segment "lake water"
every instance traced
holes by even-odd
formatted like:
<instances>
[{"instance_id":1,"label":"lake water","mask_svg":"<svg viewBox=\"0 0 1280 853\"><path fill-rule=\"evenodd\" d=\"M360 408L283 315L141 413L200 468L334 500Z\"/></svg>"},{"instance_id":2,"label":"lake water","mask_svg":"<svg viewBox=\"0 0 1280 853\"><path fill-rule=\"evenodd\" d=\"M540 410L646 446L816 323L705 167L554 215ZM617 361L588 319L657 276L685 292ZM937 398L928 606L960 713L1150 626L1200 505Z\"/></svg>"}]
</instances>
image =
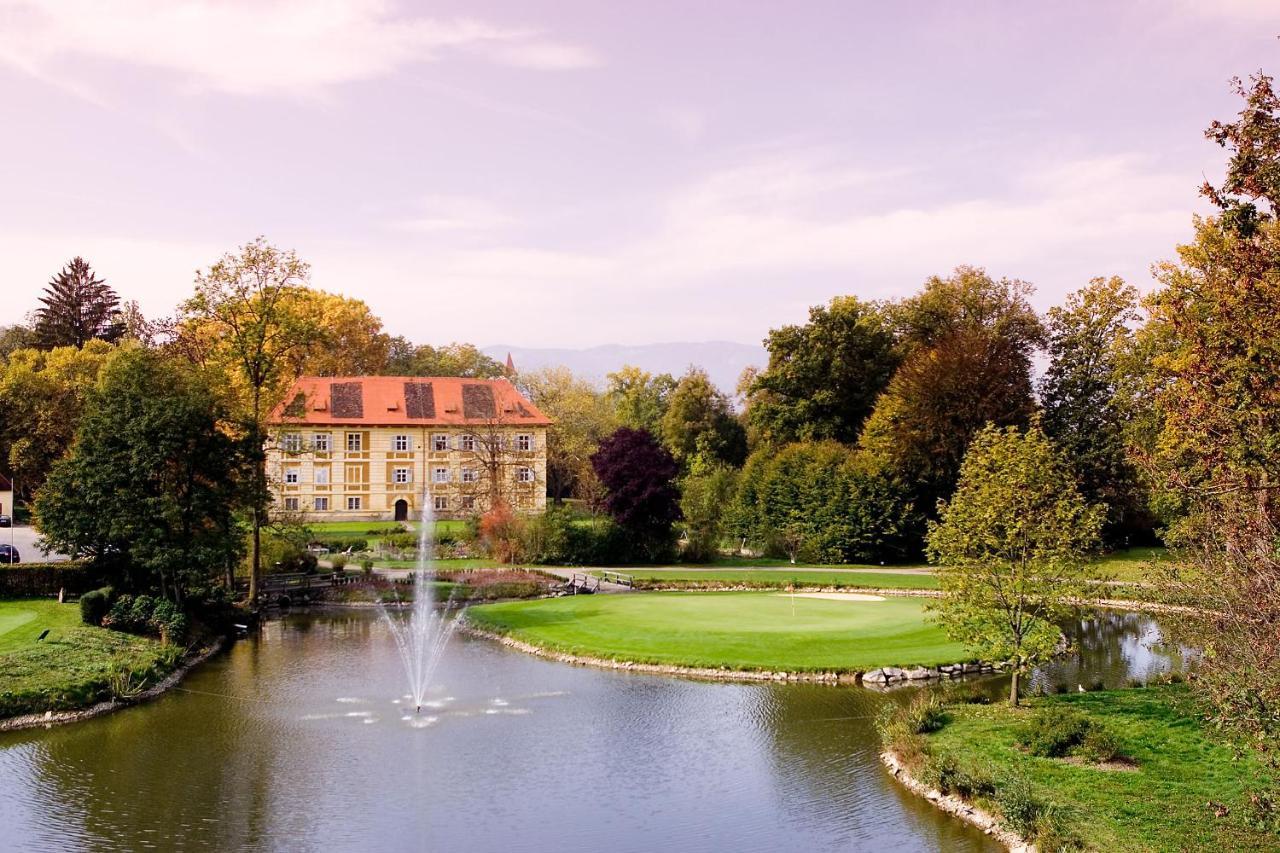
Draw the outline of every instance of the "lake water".
<instances>
[{"instance_id":1,"label":"lake water","mask_svg":"<svg viewBox=\"0 0 1280 853\"><path fill-rule=\"evenodd\" d=\"M408 716L398 703L405 682L389 631L373 612L340 611L287 616L192 673L178 689L146 705L71 726L0 735L0 849L31 851L239 850L336 851L674 851L972 851L1001 849L983 835L907 794L880 765L872 720L883 703L908 699L911 689L881 695L858 687L709 683L575 667L527 656L485 640L456 635L439 670L432 708ZM1155 623L1146 616L1118 615L1084 623L1081 655L1037 673L1034 684L1085 682L1099 676L1111 687L1175 666L1179 654L1159 647ZM996 696L1008 682L992 678L985 682Z\"/></svg>"}]
</instances>

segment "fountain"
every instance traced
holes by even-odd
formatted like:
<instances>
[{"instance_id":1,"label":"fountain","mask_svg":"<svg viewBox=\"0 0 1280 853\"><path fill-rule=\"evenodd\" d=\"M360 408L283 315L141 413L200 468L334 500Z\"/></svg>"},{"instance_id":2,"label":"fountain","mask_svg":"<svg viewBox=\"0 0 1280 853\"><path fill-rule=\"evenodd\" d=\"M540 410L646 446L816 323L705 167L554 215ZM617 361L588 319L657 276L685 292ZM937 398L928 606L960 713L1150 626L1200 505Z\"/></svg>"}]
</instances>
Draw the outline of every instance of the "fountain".
<instances>
[{"instance_id":1,"label":"fountain","mask_svg":"<svg viewBox=\"0 0 1280 853\"><path fill-rule=\"evenodd\" d=\"M435 671L457 623L457 619L449 619L446 611L436 612L434 588L428 576L434 560L434 513L429 487L424 487L417 561L413 577L414 595L408 620L393 614L385 604L381 606L382 615L393 636L407 675L409 690L408 699L413 704L415 713L421 713Z\"/></svg>"}]
</instances>

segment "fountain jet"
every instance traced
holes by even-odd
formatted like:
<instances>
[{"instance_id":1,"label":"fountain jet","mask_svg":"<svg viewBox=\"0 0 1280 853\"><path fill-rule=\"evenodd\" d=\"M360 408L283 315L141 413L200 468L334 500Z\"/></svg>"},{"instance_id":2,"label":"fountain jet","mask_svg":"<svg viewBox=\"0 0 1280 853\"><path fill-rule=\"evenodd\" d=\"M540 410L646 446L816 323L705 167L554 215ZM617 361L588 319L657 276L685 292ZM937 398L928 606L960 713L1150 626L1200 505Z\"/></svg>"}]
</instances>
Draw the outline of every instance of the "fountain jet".
<instances>
[{"instance_id":1,"label":"fountain jet","mask_svg":"<svg viewBox=\"0 0 1280 853\"><path fill-rule=\"evenodd\" d=\"M424 487L417 561L413 576L414 596L408 619L392 614L384 604L380 609L394 639L408 678L409 694L415 706L415 713L420 713L436 669L456 625L456 619L449 619L446 612L437 612L434 606L434 588L430 581L434 560L434 515L429 486Z\"/></svg>"}]
</instances>

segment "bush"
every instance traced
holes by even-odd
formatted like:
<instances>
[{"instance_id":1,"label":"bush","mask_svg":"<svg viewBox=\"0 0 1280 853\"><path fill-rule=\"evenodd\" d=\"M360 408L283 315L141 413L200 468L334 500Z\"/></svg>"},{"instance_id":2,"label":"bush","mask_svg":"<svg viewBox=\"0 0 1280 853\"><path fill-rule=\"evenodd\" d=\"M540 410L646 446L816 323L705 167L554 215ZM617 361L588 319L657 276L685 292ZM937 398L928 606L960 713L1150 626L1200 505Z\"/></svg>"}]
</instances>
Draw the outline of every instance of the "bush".
<instances>
[{"instance_id":1,"label":"bush","mask_svg":"<svg viewBox=\"0 0 1280 853\"><path fill-rule=\"evenodd\" d=\"M996 792L996 786L990 773L961 765L956 757L950 754L928 755L918 773L919 780L926 785L945 794L953 794L965 800L980 796L991 796Z\"/></svg>"},{"instance_id":2,"label":"bush","mask_svg":"<svg viewBox=\"0 0 1280 853\"><path fill-rule=\"evenodd\" d=\"M1101 724L1094 722L1089 727L1078 749L1078 753L1086 760L1092 763L1103 763L1117 760L1125 757L1118 739L1115 734Z\"/></svg>"},{"instance_id":3,"label":"bush","mask_svg":"<svg viewBox=\"0 0 1280 853\"><path fill-rule=\"evenodd\" d=\"M363 573L371 576L373 568L373 561L366 558L360 562Z\"/></svg>"},{"instance_id":4,"label":"bush","mask_svg":"<svg viewBox=\"0 0 1280 853\"><path fill-rule=\"evenodd\" d=\"M344 570L347 563L347 557L344 555L336 555L331 560L331 565L335 571L340 571Z\"/></svg>"},{"instance_id":5,"label":"bush","mask_svg":"<svg viewBox=\"0 0 1280 853\"><path fill-rule=\"evenodd\" d=\"M1058 705L1052 705L1038 710L1023 728L1018 737L1018 743L1026 748L1033 755L1043 757L1062 757L1075 747L1081 744L1090 727L1089 721L1080 713L1072 709Z\"/></svg>"},{"instance_id":6,"label":"bush","mask_svg":"<svg viewBox=\"0 0 1280 853\"><path fill-rule=\"evenodd\" d=\"M917 734L928 734L939 730L945 726L950 719L942 699L931 691L922 691L910 704L905 711L905 720L909 729Z\"/></svg>"},{"instance_id":7,"label":"bush","mask_svg":"<svg viewBox=\"0 0 1280 853\"><path fill-rule=\"evenodd\" d=\"M87 592L81 596L79 603L81 618L85 624L93 626L100 626L110 607L113 590L109 587L104 587Z\"/></svg>"},{"instance_id":8,"label":"bush","mask_svg":"<svg viewBox=\"0 0 1280 853\"><path fill-rule=\"evenodd\" d=\"M163 642L178 645L182 644L186 637L188 629L188 619L181 609L168 600L161 599L156 601L149 617L148 624L159 636Z\"/></svg>"},{"instance_id":9,"label":"bush","mask_svg":"<svg viewBox=\"0 0 1280 853\"><path fill-rule=\"evenodd\" d=\"M1033 837L1037 850L1041 853L1060 853L1064 851L1075 851L1085 849L1083 840L1066 826L1059 815L1059 810L1052 804L1048 804L1034 826Z\"/></svg>"},{"instance_id":10,"label":"bush","mask_svg":"<svg viewBox=\"0 0 1280 853\"><path fill-rule=\"evenodd\" d=\"M1039 823L1046 810L1046 804L1035 794L1028 780L1016 777L999 786L995 794L995 799L1003 816L1006 827L1022 837L1030 838L1035 834Z\"/></svg>"}]
</instances>

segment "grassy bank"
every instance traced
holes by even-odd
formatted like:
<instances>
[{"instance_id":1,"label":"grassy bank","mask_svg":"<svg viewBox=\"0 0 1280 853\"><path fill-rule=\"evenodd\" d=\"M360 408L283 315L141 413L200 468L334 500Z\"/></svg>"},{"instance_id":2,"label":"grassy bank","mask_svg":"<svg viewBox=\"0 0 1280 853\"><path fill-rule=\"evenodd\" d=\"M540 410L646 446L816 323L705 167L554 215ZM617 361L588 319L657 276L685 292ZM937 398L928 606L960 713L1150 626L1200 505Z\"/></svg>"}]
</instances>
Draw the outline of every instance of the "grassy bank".
<instances>
[{"instance_id":1,"label":"grassy bank","mask_svg":"<svg viewBox=\"0 0 1280 853\"><path fill-rule=\"evenodd\" d=\"M0 600L0 718L32 713L83 708L103 700L130 695L148 687L176 666L182 651L154 640L81 624L78 606L37 599ZM43 641L38 638L47 628L49 632Z\"/></svg>"},{"instance_id":2,"label":"grassy bank","mask_svg":"<svg viewBox=\"0 0 1280 853\"><path fill-rule=\"evenodd\" d=\"M1184 685L1165 686L1032 698L1023 709L1014 710L1005 705L958 705L928 718L942 727L915 740L924 753L913 756L911 744L902 749L915 777L948 793L969 793L982 807L1003 817L1008 827L1027 835L1016 823L1037 807L1041 810L1040 825L1052 824L1051 836L1098 850L1273 850L1280 846L1280 836L1261 828L1250 794L1267 791L1267 775L1259 762L1247 753L1240 757L1200 724ZM1026 734L1036 719L1085 720L1085 731L1101 732L1117 756L1104 763L1084 745L1055 758L1031 754L1046 751ZM1058 846L1049 837L1041 848Z\"/></svg>"},{"instance_id":3,"label":"grassy bank","mask_svg":"<svg viewBox=\"0 0 1280 853\"><path fill-rule=\"evenodd\" d=\"M929 573L894 573L890 571L877 571L833 569L824 571L808 571L789 568L717 569L656 569L638 568L625 570L634 577L638 586L644 588L679 586L691 588L721 588L729 586L741 586L765 589L782 589L788 586L902 589L938 589L937 579Z\"/></svg>"},{"instance_id":4,"label":"grassy bank","mask_svg":"<svg viewBox=\"0 0 1280 853\"><path fill-rule=\"evenodd\" d=\"M862 671L883 666L933 665L966 660L965 648L946 639L941 630L925 621L920 600L905 598L865 601L814 599L775 593L663 593L581 596L480 606L469 609L469 618L477 625L541 647L570 654L644 663L716 668L800 671Z\"/></svg>"}]
</instances>

